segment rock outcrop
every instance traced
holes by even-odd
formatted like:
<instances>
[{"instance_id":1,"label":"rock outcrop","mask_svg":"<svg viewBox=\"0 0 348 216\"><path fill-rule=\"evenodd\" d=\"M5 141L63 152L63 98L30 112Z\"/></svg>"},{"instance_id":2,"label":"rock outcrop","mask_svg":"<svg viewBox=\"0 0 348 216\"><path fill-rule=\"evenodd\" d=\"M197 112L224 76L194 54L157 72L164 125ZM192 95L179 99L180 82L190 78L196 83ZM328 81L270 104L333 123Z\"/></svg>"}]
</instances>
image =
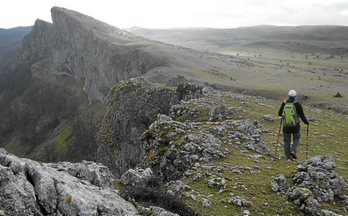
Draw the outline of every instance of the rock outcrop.
<instances>
[{"instance_id":1,"label":"rock outcrop","mask_svg":"<svg viewBox=\"0 0 348 216\"><path fill-rule=\"evenodd\" d=\"M6 215L26 216L29 215L125 215L136 215L137 211L133 205L121 198L115 190L106 187L100 188L101 182L106 182L106 179L110 174L106 167L90 162L86 162L79 164L68 164L64 163L58 164L48 164L40 163L27 159L22 159L7 153L4 149L0 149L0 207ZM86 170L99 177L99 181L96 181L96 177L87 177L85 172Z\"/></svg>"},{"instance_id":2,"label":"rock outcrop","mask_svg":"<svg viewBox=\"0 0 348 216\"><path fill-rule=\"evenodd\" d=\"M109 169L103 165L102 164L89 161L83 161L80 163L61 162L55 163L47 163L46 165L60 172L64 172L81 180L87 181L96 186L105 188L106 187L111 187L112 185L112 180L113 176Z\"/></svg>"},{"instance_id":3,"label":"rock outcrop","mask_svg":"<svg viewBox=\"0 0 348 216\"><path fill-rule=\"evenodd\" d=\"M207 163L213 159L222 158L224 155L222 148L221 134L226 134L232 140L238 140L235 144L241 148L256 151L265 154L269 153L268 149L260 138L261 131L258 128L258 124L250 120L228 120L221 122L203 122L199 123L193 122L182 122L176 121L167 116L162 115L158 115L157 119L142 136L144 148L146 152L145 162L156 172L163 176L165 180L171 180L181 178L185 172L195 166L197 162Z\"/></svg>"},{"instance_id":4,"label":"rock outcrop","mask_svg":"<svg viewBox=\"0 0 348 216\"><path fill-rule=\"evenodd\" d=\"M287 179L283 175L279 175L270 183L273 191L287 194L288 198L302 211L307 215L318 215L320 211L320 203L325 202L331 202L335 201L339 203L346 212L348 209L348 197L341 194L343 189L347 184L342 177L335 172L336 165L333 159L328 156L315 156L301 163L297 166L297 170L293 177L293 185L289 184Z\"/></svg>"},{"instance_id":5,"label":"rock outcrop","mask_svg":"<svg viewBox=\"0 0 348 216\"><path fill-rule=\"evenodd\" d=\"M130 169L121 176L121 183L126 186L130 186L133 187L139 184L145 184L152 176L153 178L153 173L151 169L149 168L144 169Z\"/></svg>"},{"instance_id":6,"label":"rock outcrop","mask_svg":"<svg viewBox=\"0 0 348 216\"><path fill-rule=\"evenodd\" d=\"M172 102L176 99L176 94L174 90L169 89L140 80L134 79L126 82L122 82L113 88L110 94L106 113L100 127L98 141L97 160L110 168L112 172L118 176L122 175L126 171L130 168L134 168L138 163L142 162L142 155L144 150L140 136L150 125L155 120L158 113L169 113Z\"/></svg>"}]
</instances>

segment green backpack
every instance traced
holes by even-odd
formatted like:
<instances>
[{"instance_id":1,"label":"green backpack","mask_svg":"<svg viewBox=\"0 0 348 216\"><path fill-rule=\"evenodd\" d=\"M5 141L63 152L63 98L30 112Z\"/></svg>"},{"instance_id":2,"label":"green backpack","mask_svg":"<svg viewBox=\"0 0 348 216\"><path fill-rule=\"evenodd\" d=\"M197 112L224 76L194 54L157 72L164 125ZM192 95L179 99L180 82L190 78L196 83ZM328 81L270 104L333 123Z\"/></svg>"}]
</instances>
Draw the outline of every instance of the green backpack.
<instances>
[{"instance_id":1,"label":"green backpack","mask_svg":"<svg viewBox=\"0 0 348 216\"><path fill-rule=\"evenodd\" d=\"M285 101L285 104L283 112L283 118L284 126L289 126L287 127L296 126L299 122L299 118L297 113L296 108L294 104L296 102L290 102L286 103Z\"/></svg>"}]
</instances>

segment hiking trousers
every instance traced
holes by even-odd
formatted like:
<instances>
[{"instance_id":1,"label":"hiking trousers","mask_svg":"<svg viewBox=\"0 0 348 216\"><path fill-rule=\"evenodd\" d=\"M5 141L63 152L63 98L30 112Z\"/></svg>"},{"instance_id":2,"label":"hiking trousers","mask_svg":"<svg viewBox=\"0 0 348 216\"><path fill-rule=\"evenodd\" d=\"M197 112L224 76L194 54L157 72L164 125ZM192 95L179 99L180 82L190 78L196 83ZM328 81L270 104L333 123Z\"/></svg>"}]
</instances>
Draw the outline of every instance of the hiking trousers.
<instances>
[{"instance_id":1,"label":"hiking trousers","mask_svg":"<svg viewBox=\"0 0 348 216\"><path fill-rule=\"evenodd\" d=\"M297 148L299 144L300 140L300 131L294 132L285 131L283 129L284 152L287 159L292 159L291 154L292 153L296 155L297 151ZM292 145L291 142L291 138L292 140Z\"/></svg>"}]
</instances>

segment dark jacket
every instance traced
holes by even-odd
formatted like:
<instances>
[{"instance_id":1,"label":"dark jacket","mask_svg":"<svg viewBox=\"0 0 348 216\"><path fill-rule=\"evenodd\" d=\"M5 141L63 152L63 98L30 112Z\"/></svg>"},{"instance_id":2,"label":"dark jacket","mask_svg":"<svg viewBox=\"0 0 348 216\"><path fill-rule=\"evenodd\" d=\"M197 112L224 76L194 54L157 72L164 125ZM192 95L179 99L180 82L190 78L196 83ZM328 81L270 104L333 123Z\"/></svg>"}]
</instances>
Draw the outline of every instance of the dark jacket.
<instances>
[{"instance_id":1,"label":"dark jacket","mask_svg":"<svg viewBox=\"0 0 348 216\"><path fill-rule=\"evenodd\" d=\"M281 116L283 115L283 110L286 103L290 102L294 103L297 114L305 124L307 124L309 123L306 117L305 116L302 106L299 102L295 101L295 98L291 97L285 101L283 101L281 105L279 110L278 115ZM299 122L296 126L292 127L288 127L284 126L283 128L283 132L292 133L298 133L300 130L300 124Z\"/></svg>"}]
</instances>

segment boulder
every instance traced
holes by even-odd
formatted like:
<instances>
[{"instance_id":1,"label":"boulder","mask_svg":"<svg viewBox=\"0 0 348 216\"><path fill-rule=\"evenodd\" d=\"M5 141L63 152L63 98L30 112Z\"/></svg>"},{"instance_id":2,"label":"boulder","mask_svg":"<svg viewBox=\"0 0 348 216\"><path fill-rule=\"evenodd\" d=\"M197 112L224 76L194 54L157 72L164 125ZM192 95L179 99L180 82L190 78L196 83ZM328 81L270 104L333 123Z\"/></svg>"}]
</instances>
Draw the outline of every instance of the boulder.
<instances>
[{"instance_id":1,"label":"boulder","mask_svg":"<svg viewBox=\"0 0 348 216\"><path fill-rule=\"evenodd\" d=\"M319 215L320 202L339 202L345 211L348 205L348 197L341 194L343 188L347 185L343 178L336 173L335 170L336 165L331 156L315 156L299 164L293 178L293 185L290 185L283 175L278 175L271 183L271 187L273 191L281 193L287 193L288 198L295 204L298 209L308 215ZM328 212L323 210L322 214L332 215Z\"/></svg>"},{"instance_id":2,"label":"boulder","mask_svg":"<svg viewBox=\"0 0 348 216\"><path fill-rule=\"evenodd\" d=\"M54 163L50 163L46 164L46 165L55 169L60 172L64 172L73 176L79 179L87 181L96 186L101 187L109 187L113 186L111 181L113 177L112 173L111 173L107 167L100 163L97 163L89 161L83 161L80 163L62 162Z\"/></svg>"},{"instance_id":3,"label":"boulder","mask_svg":"<svg viewBox=\"0 0 348 216\"><path fill-rule=\"evenodd\" d=\"M212 188L225 189L227 182L225 178L221 177L213 177L208 180L208 182L207 186L210 188Z\"/></svg>"},{"instance_id":4,"label":"boulder","mask_svg":"<svg viewBox=\"0 0 348 216\"><path fill-rule=\"evenodd\" d=\"M118 195L117 191L109 188L102 188L92 184L86 180L77 178L66 171L59 171L52 167L59 167L59 165L40 163L27 159L23 159L7 153L5 150L0 148L0 208L4 211L6 215L16 215L20 216L33 215L125 215L134 215L138 213L133 205L123 199ZM75 164L70 167L82 167L86 164ZM90 161L89 168L101 166L97 164L92 165Z\"/></svg>"},{"instance_id":5,"label":"boulder","mask_svg":"<svg viewBox=\"0 0 348 216\"><path fill-rule=\"evenodd\" d=\"M274 116L271 114L267 114L263 116L263 119L267 121L273 122L274 120Z\"/></svg>"},{"instance_id":6,"label":"boulder","mask_svg":"<svg viewBox=\"0 0 348 216\"><path fill-rule=\"evenodd\" d=\"M322 210L321 213L322 211L322 216L341 216L341 215L329 210Z\"/></svg>"},{"instance_id":7,"label":"boulder","mask_svg":"<svg viewBox=\"0 0 348 216\"><path fill-rule=\"evenodd\" d=\"M242 212L242 216L249 216L250 215L250 211L249 210L245 210Z\"/></svg>"},{"instance_id":8,"label":"boulder","mask_svg":"<svg viewBox=\"0 0 348 216\"><path fill-rule=\"evenodd\" d=\"M252 205L252 202L245 199L245 198L237 196L234 196L230 198L228 202L233 204L239 207L246 207Z\"/></svg>"},{"instance_id":9,"label":"boulder","mask_svg":"<svg viewBox=\"0 0 348 216\"><path fill-rule=\"evenodd\" d=\"M144 169L130 169L121 176L121 183L124 185L130 186L134 186L138 184L145 183L153 176L153 173L151 169L149 168Z\"/></svg>"},{"instance_id":10,"label":"boulder","mask_svg":"<svg viewBox=\"0 0 348 216\"><path fill-rule=\"evenodd\" d=\"M210 208L212 206L212 202L205 198L202 198L202 199L201 203L203 208Z\"/></svg>"},{"instance_id":11,"label":"boulder","mask_svg":"<svg viewBox=\"0 0 348 216\"><path fill-rule=\"evenodd\" d=\"M332 97L337 98L342 98L343 96L338 92Z\"/></svg>"},{"instance_id":12,"label":"boulder","mask_svg":"<svg viewBox=\"0 0 348 216\"><path fill-rule=\"evenodd\" d=\"M175 214L160 207L154 206L150 206L150 210L155 213L156 216L180 216L177 214Z\"/></svg>"},{"instance_id":13,"label":"boulder","mask_svg":"<svg viewBox=\"0 0 348 216\"><path fill-rule=\"evenodd\" d=\"M271 188L274 192L278 192L284 194L286 194L289 188L289 184L285 176L281 174L278 174L271 182Z\"/></svg>"},{"instance_id":14,"label":"boulder","mask_svg":"<svg viewBox=\"0 0 348 216\"><path fill-rule=\"evenodd\" d=\"M320 206L319 202L315 199L314 198L312 192L308 189L306 188L296 187L291 190L291 191L288 195L289 199L296 205L298 209L302 211L307 215L316 215L318 211Z\"/></svg>"},{"instance_id":15,"label":"boulder","mask_svg":"<svg viewBox=\"0 0 348 216\"><path fill-rule=\"evenodd\" d=\"M328 156L317 156L309 159L298 165L297 170L293 178L293 181L297 187L307 188L313 192L313 197L320 202L333 201L336 195L339 195L341 191L344 187L346 183L342 177L338 176L335 170L336 165L332 157Z\"/></svg>"}]
</instances>

